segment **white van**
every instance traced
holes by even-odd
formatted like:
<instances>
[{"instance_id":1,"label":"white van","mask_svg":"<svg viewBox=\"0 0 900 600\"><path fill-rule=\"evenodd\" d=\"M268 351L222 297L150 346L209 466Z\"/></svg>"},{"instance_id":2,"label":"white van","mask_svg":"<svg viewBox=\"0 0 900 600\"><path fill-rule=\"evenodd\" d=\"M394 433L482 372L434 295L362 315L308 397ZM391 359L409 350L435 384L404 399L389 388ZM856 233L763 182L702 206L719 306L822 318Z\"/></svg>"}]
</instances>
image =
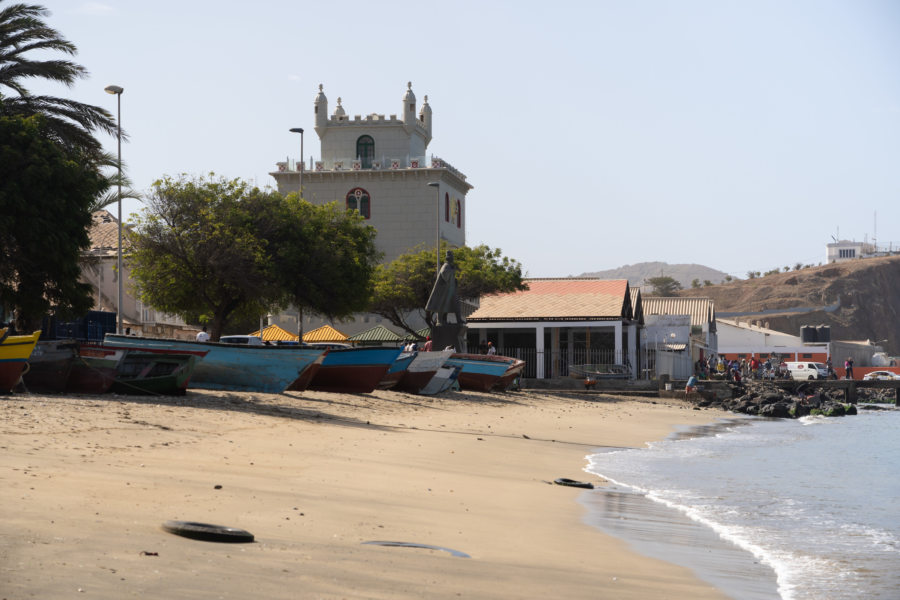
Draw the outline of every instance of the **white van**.
<instances>
[{"instance_id":1,"label":"white van","mask_svg":"<svg viewBox=\"0 0 900 600\"><path fill-rule=\"evenodd\" d=\"M806 380L827 379L828 373L826 365L822 363L804 362L785 362L792 379L797 380Z\"/></svg>"},{"instance_id":2,"label":"white van","mask_svg":"<svg viewBox=\"0 0 900 600\"><path fill-rule=\"evenodd\" d=\"M228 336L222 336L219 341L222 343L233 344L254 345L258 346L264 344L261 338L257 336L243 335L230 335Z\"/></svg>"}]
</instances>

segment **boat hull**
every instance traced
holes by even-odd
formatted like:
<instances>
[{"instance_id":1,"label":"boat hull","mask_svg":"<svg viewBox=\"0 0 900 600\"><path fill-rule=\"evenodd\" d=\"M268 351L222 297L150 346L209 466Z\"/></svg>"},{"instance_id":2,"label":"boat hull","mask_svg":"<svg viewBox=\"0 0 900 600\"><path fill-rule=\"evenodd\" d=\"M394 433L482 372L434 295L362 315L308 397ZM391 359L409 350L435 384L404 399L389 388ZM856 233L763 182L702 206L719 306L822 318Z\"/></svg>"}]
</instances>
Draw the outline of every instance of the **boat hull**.
<instances>
[{"instance_id":1,"label":"boat hull","mask_svg":"<svg viewBox=\"0 0 900 600\"><path fill-rule=\"evenodd\" d=\"M64 393L76 353L77 345L73 339L61 340L38 341L28 360L28 368L22 377L25 386L30 392L57 393Z\"/></svg>"},{"instance_id":2,"label":"boat hull","mask_svg":"<svg viewBox=\"0 0 900 600\"><path fill-rule=\"evenodd\" d=\"M138 395L183 395L197 362L196 356L189 354L129 351L120 363L116 373L116 378L111 388L112 393Z\"/></svg>"},{"instance_id":3,"label":"boat hull","mask_svg":"<svg viewBox=\"0 0 900 600\"><path fill-rule=\"evenodd\" d=\"M128 350L121 348L108 348L101 346L90 346L82 345L79 349L72 366L66 386L66 391L71 393L86 394L102 394L109 391L115 380L116 372L120 363Z\"/></svg>"},{"instance_id":4,"label":"boat hull","mask_svg":"<svg viewBox=\"0 0 900 600\"><path fill-rule=\"evenodd\" d=\"M427 385L420 389L418 393L424 395L434 395L439 394L451 388L457 382L461 367L457 365L448 365L446 364L438 369Z\"/></svg>"},{"instance_id":5,"label":"boat hull","mask_svg":"<svg viewBox=\"0 0 900 600\"><path fill-rule=\"evenodd\" d=\"M418 352L414 359L407 369L404 375L394 388L398 390L413 393L421 393L431 380L454 352L450 350L438 351Z\"/></svg>"},{"instance_id":6,"label":"boat hull","mask_svg":"<svg viewBox=\"0 0 900 600\"><path fill-rule=\"evenodd\" d=\"M409 367L417 356L414 351L409 353L401 353L390 366L387 372L377 386L380 389L392 389L406 376Z\"/></svg>"},{"instance_id":7,"label":"boat hull","mask_svg":"<svg viewBox=\"0 0 900 600\"><path fill-rule=\"evenodd\" d=\"M301 374L307 367L323 354L324 350L299 346L252 346L155 338L145 338L107 334L103 345L113 347L124 347L147 351L206 353L195 368L189 384L190 388L210 389L215 390L278 393L285 391Z\"/></svg>"},{"instance_id":8,"label":"boat hull","mask_svg":"<svg viewBox=\"0 0 900 600\"><path fill-rule=\"evenodd\" d=\"M401 352L399 348L378 347L374 348L331 349L325 357L321 365L308 385L308 390L348 393L368 393L374 390Z\"/></svg>"},{"instance_id":9,"label":"boat hull","mask_svg":"<svg viewBox=\"0 0 900 600\"><path fill-rule=\"evenodd\" d=\"M40 330L28 335L11 335L0 341L0 393L9 393L18 383L29 357L33 351L40 335ZM6 334L6 329L0 329L0 338Z\"/></svg>"},{"instance_id":10,"label":"boat hull","mask_svg":"<svg viewBox=\"0 0 900 600\"><path fill-rule=\"evenodd\" d=\"M461 367L458 380L461 389L475 391L491 391L501 380L517 359L495 355L461 354L453 354L447 361L447 365L455 365Z\"/></svg>"}]
</instances>

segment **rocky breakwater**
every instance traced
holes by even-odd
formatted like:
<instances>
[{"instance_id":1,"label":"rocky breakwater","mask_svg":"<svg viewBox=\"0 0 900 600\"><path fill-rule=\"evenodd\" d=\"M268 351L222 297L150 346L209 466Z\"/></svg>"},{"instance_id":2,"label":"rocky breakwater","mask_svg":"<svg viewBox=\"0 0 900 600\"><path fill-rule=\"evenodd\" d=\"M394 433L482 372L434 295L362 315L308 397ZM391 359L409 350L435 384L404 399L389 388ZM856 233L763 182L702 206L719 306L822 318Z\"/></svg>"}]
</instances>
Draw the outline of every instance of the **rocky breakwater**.
<instances>
[{"instance_id":1,"label":"rocky breakwater","mask_svg":"<svg viewBox=\"0 0 900 600\"><path fill-rule=\"evenodd\" d=\"M834 417L858 414L856 405L842 402L840 398L831 395L821 390L812 390L807 393L803 388L794 393L764 382L751 381L743 385L731 384L732 398L701 398L696 401L697 407L714 407L733 412L764 417L779 418L798 418L811 415L816 415Z\"/></svg>"}]
</instances>

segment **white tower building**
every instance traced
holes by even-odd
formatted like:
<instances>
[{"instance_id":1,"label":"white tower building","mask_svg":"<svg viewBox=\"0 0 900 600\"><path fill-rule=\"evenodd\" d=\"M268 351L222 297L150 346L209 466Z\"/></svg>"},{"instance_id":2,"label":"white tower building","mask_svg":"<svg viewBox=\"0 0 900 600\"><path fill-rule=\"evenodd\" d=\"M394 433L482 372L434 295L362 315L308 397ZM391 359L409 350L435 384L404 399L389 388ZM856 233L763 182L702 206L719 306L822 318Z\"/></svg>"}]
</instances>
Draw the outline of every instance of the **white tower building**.
<instances>
[{"instance_id":1,"label":"white tower building","mask_svg":"<svg viewBox=\"0 0 900 600\"><path fill-rule=\"evenodd\" d=\"M320 158L305 166L304 160L279 162L277 171L270 174L276 179L278 191L284 194L299 191L302 173L303 198L317 205L335 201L342 205L359 211L378 232L376 243L386 263L419 246L434 248L438 238L452 247L465 245L466 194L472 187L462 173L440 158L425 154L432 137L432 111L426 95L417 116L417 101L410 82L402 99L401 117L373 113L349 118L339 97L332 116L327 116L328 101L321 84L314 102L315 130L320 140ZM437 188L427 184L438 182Z\"/></svg>"}]
</instances>

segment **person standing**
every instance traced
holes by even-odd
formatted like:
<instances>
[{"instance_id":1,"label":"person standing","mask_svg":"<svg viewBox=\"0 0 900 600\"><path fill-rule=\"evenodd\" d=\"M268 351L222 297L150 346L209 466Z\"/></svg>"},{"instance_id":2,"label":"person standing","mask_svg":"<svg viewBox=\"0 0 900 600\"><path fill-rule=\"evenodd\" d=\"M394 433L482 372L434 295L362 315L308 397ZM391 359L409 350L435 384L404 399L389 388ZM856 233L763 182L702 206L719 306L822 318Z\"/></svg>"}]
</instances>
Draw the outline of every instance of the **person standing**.
<instances>
[{"instance_id":1,"label":"person standing","mask_svg":"<svg viewBox=\"0 0 900 600\"><path fill-rule=\"evenodd\" d=\"M201 342L207 342L210 340L210 336L207 331L207 327L203 326L202 330L198 333L196 337L196 341Z\"/></svg>"},{"instance_id":2,"label":"person standing","mask_svg":"<svg viewBox=\"0 0 900 600\"><path fill-rule=\"evenodd\" d=\"M487 350L486 354L489 355L494 355L496 354L496 350L492 343L492 342L489 341L487 345Z\"/></svg>"},{"instance_id":3,"label":"person standing","mask_svg":"<svg viewBox=\"0 0 900 600\"><path fill-rule=\"evenodd\" d=\"M424 351L428 352L432 351L432 340L430 336L428 336L424 345Z\"/></svg>"},{"instance_id":4,"label":"person standing","mask_svg":"<svg viewBox=\"0 0 900 600\"><path fill-rule=\"evenodd\" d=\"M848 357L845 361L844 365L846 374L845 375L846 379L853 379L853 357Z\"/></svg>"}]
</instances>

